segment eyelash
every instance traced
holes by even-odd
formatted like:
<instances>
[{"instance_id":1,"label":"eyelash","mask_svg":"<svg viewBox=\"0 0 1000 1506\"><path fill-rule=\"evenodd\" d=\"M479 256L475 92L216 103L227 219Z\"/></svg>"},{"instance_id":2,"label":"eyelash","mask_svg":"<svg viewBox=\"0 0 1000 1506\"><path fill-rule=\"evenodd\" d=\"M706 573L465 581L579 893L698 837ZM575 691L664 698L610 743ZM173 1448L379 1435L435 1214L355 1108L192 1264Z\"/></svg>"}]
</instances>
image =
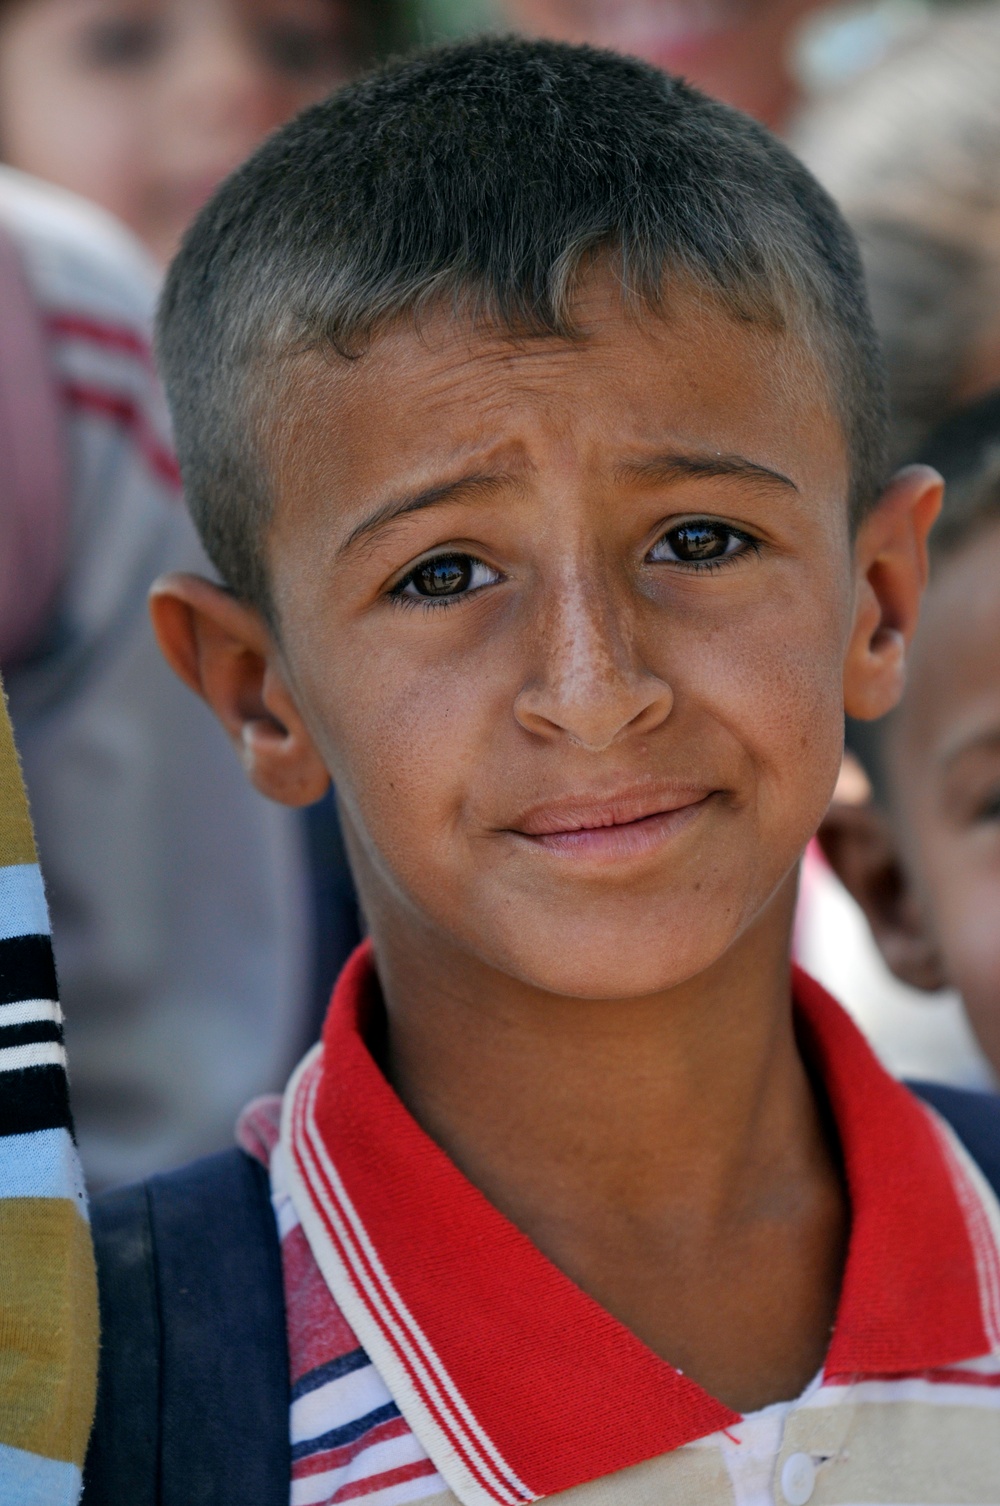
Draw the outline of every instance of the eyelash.
<instances>
[{"instance_id":1,"label":"eyelash","mask_svg":"<svg viewBox=\"0 0 1000 1506\"><path fill-rule=\"evenodd\" d=\"M988 797L980 802L975 813L974 821L982 823L993 823L1000 819L1000 791L994 790Z\"/></svg>"},{"instance_id":2,"label":"eyelash","mask_svg":"<svg viewBox=\"0 0 1000 1506\"><path fill-rule=\"evenodd\" d=\"M496 584L503 579L502 574L476 556L458 551L443 551L439 554L429 556L411 569L387 594L392 604L407 609L431 610L451 607L462 601L479 594L489 584ZM499 580L473 585L470 589L437 597L418 594L407 594L406 589L413 581L418 571L439 562L459 560L489 572Z\"/></svg>"},{"instance_id":3,"label":"eyelash","mask_svg":"<svg viewBox=\"0 0 1000 1506\"><path fill-rule=\"evenodd\" d=\"M734 565L748 554L759 555L762 547L760 540L733 525L711 518L693 517L674 524L660 535L647 554L647 562L655 564L669 564L688 572L705 573ZM727 535L730 542L736 541L739 547L717 557L699 560L695 559L684 560L676 558L665 560L650 560L650 556L662 545L669 542L672 535L677 535L686 530L694 532L700 529L706 529L719 535Z\"/></svg>"},{"instance_id":4,"label":"eyelash","mask_svg":"<svg viewBox=\"0 0 1000 1506\"><path fill-rule=\"evenodd\" d=\"M387 594L390 601L399 607L429 610L451 607L478 594L489 584L499 584L503 576L476 556L459 552L444 551L430 556L411 569ZM734 526L707 519L693 518L684 523L675 524L661 535L647 553L646 562L670 564L687 572L707 573L734 565L748 554L760 555L761 541ZM416 593L408 594L406 589L413 581L417 571L435 563L452 559L463 561L474 567L478 566L500 578L496 581L486 583L461 591L436 597ZM699 524L705 524L739 542L740 547L727 554L711 559L650 561L649 557L657 547L685 528L694 528Z\"/></svg>"}]
</instances>

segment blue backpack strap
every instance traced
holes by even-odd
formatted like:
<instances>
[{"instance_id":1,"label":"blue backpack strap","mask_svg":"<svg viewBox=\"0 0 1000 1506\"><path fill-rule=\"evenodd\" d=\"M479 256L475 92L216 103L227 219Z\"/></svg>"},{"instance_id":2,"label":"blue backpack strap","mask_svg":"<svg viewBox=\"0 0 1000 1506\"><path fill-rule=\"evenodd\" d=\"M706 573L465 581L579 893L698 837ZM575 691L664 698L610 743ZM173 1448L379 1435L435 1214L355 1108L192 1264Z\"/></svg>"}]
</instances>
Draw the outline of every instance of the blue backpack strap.
<instances>
[{"instance_id":1,"label":"blue backpack strap","mask_svg":"<svg viewBox=\"0 0 1000 1506\"><path fill-rule=\"evenodd\" d=\"M995 1192L1000 1197L1000 1095L969 1091L929 1082L912 1082L907 1085L948 1122Z\"/></svg>"},{"instance_id":2,"label":"blue backpack strap","mask_svg":"<svg viewBox=\"0 0 1000 1506\"><path fill-rule=\"evenodd\" d=\"M99 1278L102 1340L97 1416L85 1473L86 1506L287 1506L290 1488L289 1374L280 1252L266 1169L237 1149L95 1200L92 1217Z\"/></svg>"},{"instance_id":3,"label":"blue backpack strap","mask_svg":"<svg viewBox=\"0 0 1000 1506\"><path fill-rule=\"evenodd\" d=\"M148 1186L144 1184L100 1197L92 1203L92 1228L97 1259L101 1334L97 1412L84 1470L85 1500L102 1506L120 1497L135 1506L157 1506L160 1402L160 1328Z\"/></svg>"}]
</instances>

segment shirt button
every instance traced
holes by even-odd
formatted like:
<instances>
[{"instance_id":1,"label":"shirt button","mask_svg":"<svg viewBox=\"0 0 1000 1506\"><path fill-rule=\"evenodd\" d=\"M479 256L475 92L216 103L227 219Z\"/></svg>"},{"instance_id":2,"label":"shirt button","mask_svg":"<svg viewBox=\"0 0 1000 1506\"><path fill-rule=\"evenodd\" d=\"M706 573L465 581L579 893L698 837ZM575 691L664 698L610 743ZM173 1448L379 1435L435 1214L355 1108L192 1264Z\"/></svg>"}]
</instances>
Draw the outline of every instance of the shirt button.
<instances>
[{"instance_id":1,"label":"shirt button","mask_svg":"<svg viewBox=\"0 0 1000 1506\"><path fill-rule=\"evenodd\" d=\"M812 1495L815 1487L816 1469L812 1459L804 1453L794 1453L787 1458L781 1472L781 1490L789 1506L806 1506Z\"/></svg>"}]
</instances>

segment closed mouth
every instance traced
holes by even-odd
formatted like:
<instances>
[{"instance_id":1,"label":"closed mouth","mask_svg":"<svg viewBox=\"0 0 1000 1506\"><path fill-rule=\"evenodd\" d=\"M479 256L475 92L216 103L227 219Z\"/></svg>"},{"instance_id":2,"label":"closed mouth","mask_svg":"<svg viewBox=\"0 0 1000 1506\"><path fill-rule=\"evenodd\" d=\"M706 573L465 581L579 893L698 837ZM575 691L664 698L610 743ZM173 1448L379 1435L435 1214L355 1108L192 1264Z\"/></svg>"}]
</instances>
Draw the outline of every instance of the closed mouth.
<instances>
[{"instance_id":1,"label":"closed mouth","mask_svg":"<svg viewBox=\"0 0 1000 1506\"><path fill-rule=\"evenodd\" d=\"M717 792L708 788L677 787L668 790L628 792L594 801L568 799L536 807L523 815L508 830L533 846L569 856L616 859L631 856L655 847L690 823Z\"/></svg>"}]
</instances>

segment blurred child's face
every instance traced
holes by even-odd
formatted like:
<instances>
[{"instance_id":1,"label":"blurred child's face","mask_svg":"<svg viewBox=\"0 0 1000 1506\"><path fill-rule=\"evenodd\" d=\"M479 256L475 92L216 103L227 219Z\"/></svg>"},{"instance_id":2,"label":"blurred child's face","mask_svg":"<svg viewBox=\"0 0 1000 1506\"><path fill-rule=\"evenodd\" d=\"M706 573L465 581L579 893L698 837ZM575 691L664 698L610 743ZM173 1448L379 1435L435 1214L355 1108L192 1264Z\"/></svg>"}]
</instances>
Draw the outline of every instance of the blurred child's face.
<instances>
[{"instance_id":1,"label":"blurred child's face","mask_svg":"<svg viewBox=\"0 0 1000 1506\"><path fill-rule=\"evenodd\" d=\"M514 21L531 33L574 42L586 42L645 58L668 71L677 72L707 92L757 116L773 127L781 128L797 93L790 68L793 33L803 15L821 4L823 0L506 0L506 8Z\"/></svg>"},{"instance_id":2,"label":"blurred child's face","mask_svg":"<svg viewBox=\"0 0 1000 1506\"><path fill-rule=\"evenodd\" d=\"M986 1052L1000 1071L1000 525L991 525L936 569L913 648L906 695L893 723L888 751L895 784L896 825L906 867L942 973L936 981L957 987Z\"/></svg>"},{"instance_id":3,"label":"blurred child's face","mask_svg":"<svg viewBox=\"0 0 1000 1506\"><path fill-rule=\"evenodd\" d=\"M357 49L351 23L357 8L350 0L8 0L0 9L0 159L88 197L122 218L163 262L170 257L191 218L222 178L240 163L266 134L346 77Z\"/></svg>"},{"instance_id":4,"label":"blurred child's face","mask_svg":"<svg viewBox=\"0 0 1000 1506\"><path fill-rule=\"evenodd\" d=\"M795 863L830 799L840 764L845 696L857 699L862 632L847 518L845 445L825 387L802 350L681 298L669 320L624 318L612 280L596 276L579 309L587 339L511 341L442 317L385 334L355 363L316 359L300 367L283 397L274 446L276 501L268 555L284 665L298 709L337 786L364 901L377 931L423 937L438 957L449 948L549 991L587 997L639 996L700 974L756 923L775 926L779 956L793 906Z\"/></svg>"}]
</instances>

